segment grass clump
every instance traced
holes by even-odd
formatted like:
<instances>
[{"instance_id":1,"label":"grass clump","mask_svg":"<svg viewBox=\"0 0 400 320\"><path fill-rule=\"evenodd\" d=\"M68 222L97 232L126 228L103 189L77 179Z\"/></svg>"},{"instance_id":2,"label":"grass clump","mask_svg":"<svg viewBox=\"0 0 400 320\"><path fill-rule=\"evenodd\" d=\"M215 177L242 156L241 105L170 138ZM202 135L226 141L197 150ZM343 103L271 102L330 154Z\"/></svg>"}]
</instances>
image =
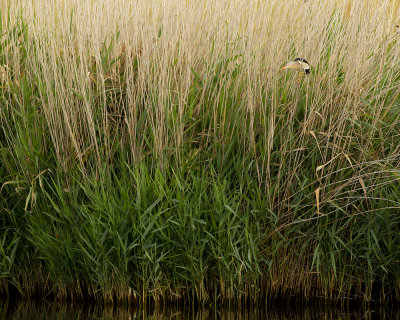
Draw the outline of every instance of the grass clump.
<instances>
[{"instance_id":1,"label":"grass clump","mask_svg":"<svg viewBox=\"0 0 400 320\"><path fill-rule=\"evenodd\" d=\"M366 4L343 0L326 4L298 1L242 4L235 0L199 6L179 1L132 4L122 0L112 6L105 0L94 3L54 2L55 13L41 2L2 2L0 18L0 156L1 160L0 291L7 294L14 287L24 296L49 295L62 299L100 298L98 299L162 303L182 301L202 302L218 300L257 301L281 296L347 298L384 302L399 299L400 253L398 203L400 170L399 137L400 128L398 46L393 12L399 12L390 0ZM295 56L304 56L311 64L311 73L299 85L291 73L278 73L279 66Z\"/></svg>"}]
</instances>

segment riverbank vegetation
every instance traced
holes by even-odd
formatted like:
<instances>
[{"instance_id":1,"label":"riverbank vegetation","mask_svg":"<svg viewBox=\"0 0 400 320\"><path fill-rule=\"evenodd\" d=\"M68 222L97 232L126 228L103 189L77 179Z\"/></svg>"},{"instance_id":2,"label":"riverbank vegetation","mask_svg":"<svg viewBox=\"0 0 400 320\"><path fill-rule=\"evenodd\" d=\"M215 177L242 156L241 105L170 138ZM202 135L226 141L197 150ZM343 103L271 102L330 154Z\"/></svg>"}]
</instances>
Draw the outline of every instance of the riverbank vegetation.
<instances>
[{"instance_id":1,"label":"riverbank vegetation","mask_svg":"<svg viewBox=\"0 0 400 320\"><path fill-rule=\"evenodd\" d=\"M279 297L351 299L386 302L400 298L400 94L399 36L395 28L400 11L397 1L299 1L216 0L188 1L78 1L4 1L0 3L0 293L65 299L103 299L111 301L207 303L211 301L262 301ZM297 56L308 60L312 71L298 84L295 73L279 71L281 66Z\"/></svg>"}]
</instances>

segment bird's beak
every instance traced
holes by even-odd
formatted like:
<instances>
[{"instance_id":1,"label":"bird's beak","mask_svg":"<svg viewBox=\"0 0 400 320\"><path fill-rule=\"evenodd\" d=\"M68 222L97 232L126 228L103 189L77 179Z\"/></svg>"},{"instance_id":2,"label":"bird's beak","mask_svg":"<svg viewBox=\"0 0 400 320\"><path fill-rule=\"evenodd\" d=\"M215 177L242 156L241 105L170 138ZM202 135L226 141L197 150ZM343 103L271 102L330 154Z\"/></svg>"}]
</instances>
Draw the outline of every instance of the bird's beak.
<instances>
[{"instance_id":1,"label":"bird's beak","mask_svg":"<svg viewBox=\"0 0 400 320\"><path fill-rule=\"evenodd\" d=\"M287 65L286 65L281 68L279 69L282 70L284 69L287 68Z\"/></svg>"}]
</instances>

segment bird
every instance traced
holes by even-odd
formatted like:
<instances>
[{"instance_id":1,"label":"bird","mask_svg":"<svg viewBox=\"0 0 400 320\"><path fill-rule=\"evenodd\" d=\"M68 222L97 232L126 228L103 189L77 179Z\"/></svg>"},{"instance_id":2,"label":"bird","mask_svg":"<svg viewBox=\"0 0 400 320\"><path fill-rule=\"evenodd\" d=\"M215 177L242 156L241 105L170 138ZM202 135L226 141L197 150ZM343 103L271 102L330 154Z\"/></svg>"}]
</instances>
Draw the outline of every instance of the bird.
<instances>
[{"instance_id":1,"label":"bird","mask_svg":"<svg viewBox=\"0 0 400 320\"><path fill-rule=\"evenodd\" d=\"M298 71L299 71L298 81L300 81L300 78L305 75L310 74L310 66L308 62L303 58L297 58L292 61L289 62L284 66L280 69L294 69Z\"/></svg>"}]
</instances>

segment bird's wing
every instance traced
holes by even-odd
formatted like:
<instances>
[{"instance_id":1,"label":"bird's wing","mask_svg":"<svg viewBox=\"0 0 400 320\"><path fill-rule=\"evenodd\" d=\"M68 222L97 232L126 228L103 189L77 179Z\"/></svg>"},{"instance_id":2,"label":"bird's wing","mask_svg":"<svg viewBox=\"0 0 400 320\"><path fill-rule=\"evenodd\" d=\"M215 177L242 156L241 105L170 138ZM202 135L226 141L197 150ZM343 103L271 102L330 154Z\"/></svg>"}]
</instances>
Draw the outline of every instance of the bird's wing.
<instances>
[{"instance_id":1,"label":"bird's wing","mask_svg":"<svg viewBox=\"0 0 400 320\"><path fill-rule=\"evenodd\" d=\"M295 58L294 61L304 62L308 64L308 62L303 58Z\"/></svg>"}]
</instances>

